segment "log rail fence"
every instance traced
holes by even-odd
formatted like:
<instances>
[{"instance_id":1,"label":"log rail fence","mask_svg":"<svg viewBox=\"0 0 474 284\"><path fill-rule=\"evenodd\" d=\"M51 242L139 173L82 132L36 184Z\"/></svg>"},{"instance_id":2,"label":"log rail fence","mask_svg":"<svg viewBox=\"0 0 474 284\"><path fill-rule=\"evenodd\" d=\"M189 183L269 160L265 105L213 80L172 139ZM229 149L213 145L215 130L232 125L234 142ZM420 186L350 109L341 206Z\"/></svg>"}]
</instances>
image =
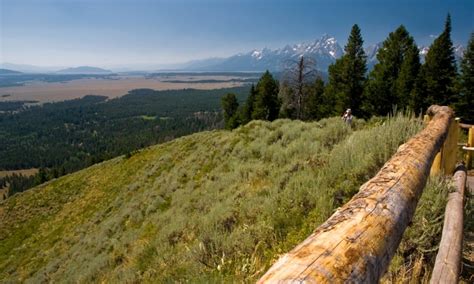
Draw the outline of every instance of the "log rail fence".
<instances>
[{"instance_id":1,"label":"log rail fence","mask_svg":"<svg viewBox=\"0 0 474 284\"><path fill-rule=\"evenodd\" d=\"M461 128L469 128L468 143L461 145L466 152L465 160L468 168L472 162L472 147L474 150L474 126L463 124L454 118L454 113L449 107L433 105L429 108L425 117L426 127L407 142L399 147L397 151L375 176L363 185L350 201L341 207L324 223L317 228L309 237L279 259L263 276L257 283L377 283L386 271L406 229L412 218L429 175L445 174L450 175L456 170L455 179L458 189L449 195L442 240L436 262L439 267L435 267L431 283L456 283L459 274L462 234L463 198L466 174L465 169L461 166L456 167L458 144L458 136ZM451 276L445 277L448 270Z\"/></svg>"}]
</instances>

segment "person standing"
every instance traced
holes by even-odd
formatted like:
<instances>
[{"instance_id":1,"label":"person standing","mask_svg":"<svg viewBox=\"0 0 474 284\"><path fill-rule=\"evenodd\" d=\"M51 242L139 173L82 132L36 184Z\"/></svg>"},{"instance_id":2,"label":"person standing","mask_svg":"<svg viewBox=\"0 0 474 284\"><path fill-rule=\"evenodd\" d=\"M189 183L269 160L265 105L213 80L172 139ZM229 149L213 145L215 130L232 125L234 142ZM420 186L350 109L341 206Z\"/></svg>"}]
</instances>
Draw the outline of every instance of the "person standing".
<instances>
[{"instance_id":1,"label":"person standing","mask_svg":"<svg viewBox=\"0 0 474 284\"><path fill-rule=\"evenodd\" d=\"M353 117L351 110L352 109L347 109L343 115L342 117L343 121L349 125L353 124L352 123Z\"/></svg>"}]
</instances>

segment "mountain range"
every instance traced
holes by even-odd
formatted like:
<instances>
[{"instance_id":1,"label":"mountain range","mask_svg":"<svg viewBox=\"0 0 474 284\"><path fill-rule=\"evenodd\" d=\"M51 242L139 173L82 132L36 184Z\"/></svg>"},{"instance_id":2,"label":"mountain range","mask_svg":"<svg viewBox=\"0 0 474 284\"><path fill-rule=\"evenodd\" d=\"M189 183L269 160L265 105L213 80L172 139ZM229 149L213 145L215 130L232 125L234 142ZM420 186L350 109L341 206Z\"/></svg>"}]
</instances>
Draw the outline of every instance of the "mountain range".
<instances>
[{"instance_id":1,"label":"mountain range","mask_svg":"<svg viewBox=\"0 0 474 284\"><path fill-rule=\"evenodd\" d=\"M245 53L241 53L225 58L212 58L208 60L202 60L190 62L190 64L183 67L187 70L206 71L262 71L267 70L278 71L284 69L285 66L293 61L296 61L301 56L309 57L315 60L318 69L325 71L331 63L343 55L343 50L335 38L329 35L323 35L321 38L309 43L303 43L292 45L286 45L285 47L277 49L268 49L270 48L256 49Z\"/></svg>"},{"instance_id":2,"label":"mountain range","mask_svg":"<svg viewBox=\"0 0 474 284\"><path fill-rule=\"evenodd\" d=\"M86 66L78 66L80 67L69 68L63 69L56 72L56 73L65 74L108 74L112 73L112 71L96 67Z\"/></svg>"},{"instance_id":3,"label":"mountain range","mask_svg":"<svg viewBox=\"0 0 474 284\"><path fill-rule=\"evenodd\" d=\"M186 70L203 71L263 71L265 70L280 71L289 63L293 62L302 56L313 59L316 63L316 68L326 73L328 67L344 54L344 50L334 37L326 34L320 38L308 43L301 43L293 45L286 45L284 48L274 49L265 48L261 49L255 49L245 53L241 53L225 58L215 58L193 61L181 67ZM377 53L384 43L380 42L366 47L365 52L367 56L367 63L369 71L377 62ZM460 43L454 46L455 57L459 61L462 57L464 52L464 48ZM423 62L426 55L429 49L427 46L419 46L421 61Z\"/></svg>"},{"instance_id":4,"label":"mountain range","mask_svg":"<svg viewBox=\"0 0 474 284\"><path fill-rule=\"evenodd\" d=\"M281 48L273 49L267 48L257 49L223 58L210 58L190 61L185 63L168 65L165 69L169 71L262 71L268 70L275 71L281 71L289 64L297 60L302 56L313 59L316 63L316 68L321 71L327 72L328 67L344 54L344 50L334 37L326 34L320 38L310 42L291 45L287 45ZM29 65L21 65L9 63L2 63L0 67L7 69L29 73L45 73L74 74L103 74L112 73L112 71L100 68L88 66L83 66L72 68L64 68L41 67ZM365 50L367 57L368 70L372 69L377 62L376 56L383 43L379 43L366 46ZM455 58L459 61L462 57L465 49L461 44L456 44L454 47ZM429 49L429 46L419 46L421 60L423 61ZM163 71L163 66L150 64L144 70L154 71L158 70ZM137 71L127 68L123 70L114 70L117 71Z\"/></svg>"},{"instance_id":5,"label":"mountain range","mask_svg":"<svg viewBox=\"0 0 474 284\"><path fill-rule=\"evenodd\" d=\"M21 72L15 71L13 70L0 68L0 75L12 75L21 74Z\"/></svg>"}]
</instances>

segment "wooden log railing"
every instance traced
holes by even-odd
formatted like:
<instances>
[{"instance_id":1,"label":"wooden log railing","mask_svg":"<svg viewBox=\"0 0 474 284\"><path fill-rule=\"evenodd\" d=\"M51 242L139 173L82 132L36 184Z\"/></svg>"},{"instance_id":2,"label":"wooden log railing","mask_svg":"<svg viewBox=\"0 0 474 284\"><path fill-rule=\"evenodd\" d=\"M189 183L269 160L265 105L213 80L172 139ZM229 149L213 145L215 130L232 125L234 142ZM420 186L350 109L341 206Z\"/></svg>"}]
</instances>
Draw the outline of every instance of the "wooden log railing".
<instances>
[{"instance_id":1,"label":"wooden log railing","mask_svg":"<svg viewBox=\"0 0 474 284\"><path fill-rule=\"evenodd\" d=\"M445 215L442 236L430 283L458 283L458 279L461 266L461 259L463 235L463 226L464 192L466 185L466 169L461 163L457 168L453 178L455 184L456 190L448 195L448 201L445 211Z\"/></svg>"},{"instance_id":2,"label":"wooden log railing","mask_svg":"<svg viewBox=\"0 0 474 284\"><path fill-rule=\"evenodd\" d=\"M440 150L436 155L433 162L431 167L430 174L432 176L443 174L450 175L454 172L456 163L459 132L460 126L459 119L457 118L451 121L447 137L444 142ZM431 119L431 115L425 115L425 122L429 122Z\"/></svg>"},{"instance_id":3,"label":"wooden log railing","mask_svg":"<svg viewBox=\"0 0 474 284\"><path fill-rule=\"evenodd\" d=\"M308 282L313 283L338 282L365 282L374 283L385 273L406 228L412 218L418 201L426 182L435 155L443 145L454 117L453 111L447 107L433 106L427 111L432 117L425 129L400 147L397 152L382 168L376 176L361 186L360 190L350 201L340 208L324 223L315 230L310 236L291 251L280 258L258 282Z\"/></svg>"}]
</instances>

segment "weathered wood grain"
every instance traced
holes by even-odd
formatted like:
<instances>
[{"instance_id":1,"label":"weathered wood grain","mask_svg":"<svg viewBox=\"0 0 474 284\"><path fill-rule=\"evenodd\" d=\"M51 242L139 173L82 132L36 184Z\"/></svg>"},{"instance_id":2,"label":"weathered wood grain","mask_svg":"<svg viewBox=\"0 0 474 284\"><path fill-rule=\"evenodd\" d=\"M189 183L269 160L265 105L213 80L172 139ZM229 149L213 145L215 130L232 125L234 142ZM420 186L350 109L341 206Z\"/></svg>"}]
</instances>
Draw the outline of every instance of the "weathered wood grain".
<instances>
[{"instance_id":1,"label":"weathered wood grain","mask_svg":"<svg viewBox=\"0 0 474 284\"><path fill-rule=\"evenodd\" d=\"M461 266L461 260L463 233L463 220L464 198L464 194L466 183L466 168L463 166L458 166L453 178L456 190L448 195L448 201L445 211L445 215L442 236L430 283L458 283L458 279Z\"/></svg>"}]
</instances>

